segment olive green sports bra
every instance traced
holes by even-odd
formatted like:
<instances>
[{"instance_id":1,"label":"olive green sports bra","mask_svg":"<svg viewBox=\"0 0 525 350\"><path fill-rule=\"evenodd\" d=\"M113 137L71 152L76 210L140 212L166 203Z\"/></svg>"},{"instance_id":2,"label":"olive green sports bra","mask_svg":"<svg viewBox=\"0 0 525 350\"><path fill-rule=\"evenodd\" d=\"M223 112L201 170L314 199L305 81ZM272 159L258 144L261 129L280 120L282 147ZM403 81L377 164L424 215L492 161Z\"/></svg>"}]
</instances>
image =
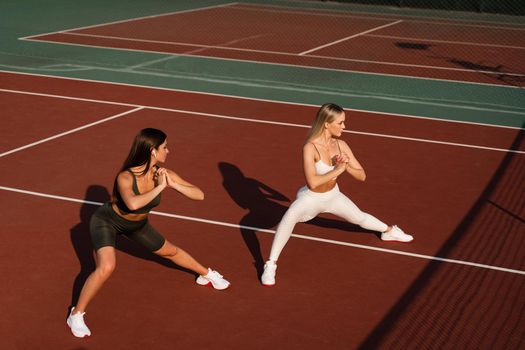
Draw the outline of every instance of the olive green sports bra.
<instances>
[{"instance_id":1,"label":"olive green sports bra","mask_svg":"<svg viewBox=\"0 0 525 350\"><path fill-rule=\"evenodd\" d=\"M131 210L127 207L122 198L118 190L116 192L116 201L115 203L121 212L128 214L142 214L149 213L152 209L160 204L161 196L160 192L157 196L144 206L135 210ZM137 195L141 194L138 189L136 178L133 172L129 169L126 170L131 173L133 177L133 181L132 188L133 192Z\"/></svg>"}]
</instances>

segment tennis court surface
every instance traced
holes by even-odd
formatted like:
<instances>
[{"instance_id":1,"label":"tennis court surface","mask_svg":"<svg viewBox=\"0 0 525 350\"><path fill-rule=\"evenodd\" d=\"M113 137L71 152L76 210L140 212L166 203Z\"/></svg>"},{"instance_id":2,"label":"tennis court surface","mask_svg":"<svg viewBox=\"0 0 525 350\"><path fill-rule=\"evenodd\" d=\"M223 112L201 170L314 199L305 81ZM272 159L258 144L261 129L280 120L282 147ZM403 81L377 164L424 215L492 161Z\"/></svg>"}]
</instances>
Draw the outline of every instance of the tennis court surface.
<instances>
[{"instance_id":1,"label":"tennis court surface","mask_svg":"<svg viewBox=\"0 0 525 350\"><path fill-rule=\"evenodd\" d=\"M229 3L217 1L128 4L118 0L107 5L103 1L53 9L34 1L7 5L0 54L0 163L0 204L3 218L1 259L6 287L1 290L0 346L4 349L319 349L518 349L524 347L525 311L525 164L524 27L522 17L389 8L313 2L282 1ZM166 191L161 204L150 216L150 222L169 240L191 253L199 262L219 270L233 285L223 293L195 284L195 276L123 238L117 241L117 269L90 305L84 318L94 335L83 339L74 338L64 321L94 263L89 235L89 216L110 197L114 177L137 131L148 126L167 132L170 152L166 166L205 191L206 200L196 202ZM368 173L364 184L342 177L338 187L364 210L415 235L412 244L382 242L377 235L327 214L297 226L280 259L276 287L263 287L259 281L260 269L268 255L277 224L304 182L300 152L308 129L320 104L332 101L345 107L348 128L342 135Z\"/></svg>"}]
</instances>

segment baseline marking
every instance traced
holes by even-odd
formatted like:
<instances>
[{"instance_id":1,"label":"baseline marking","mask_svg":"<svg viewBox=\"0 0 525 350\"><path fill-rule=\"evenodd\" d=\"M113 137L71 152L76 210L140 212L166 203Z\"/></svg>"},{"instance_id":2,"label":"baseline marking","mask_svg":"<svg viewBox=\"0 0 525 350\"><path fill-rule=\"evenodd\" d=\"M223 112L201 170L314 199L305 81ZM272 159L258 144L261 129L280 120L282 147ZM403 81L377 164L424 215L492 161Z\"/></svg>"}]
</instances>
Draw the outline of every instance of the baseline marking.
<instances>
[{"instance_id":1,"label":"baseline marking","mask_svg":"<svg viewBox=\"0 0 525 350\"><path fill-rule=\"evenodd\" d=\"M292 237L325 243L375 251L423 259L462 265L510 273L522 275L525 275L525 271L478 263L461 260L451 259L421 254L407 252L371 246L340 241L320 238L299 234L292 234ZM265 229L256 227L235 224L219 221L180 215L170 213L155 211L149 212L154 215L163 216L178 219L198 222L227 227L247 229L274 234L274 230ZM0 186L0 190L2 190L30 195L35 196L84 204L96 205L101 206L103 203L62 196L55 195L3 186Z\"/></svg>"},{"instance_id":2,"label":"baseline marking","mask_svg":"<svg viewBox=\"0 0 525 350\"><path fill-rule=\"evenodd\" d=\"M196 115L207 117L265 124L305 128L309 128L312 126L301 124L248 118L236 117L232 116L186 110L133 104L114 102L99 100L38 93L28 92L23 92L12 90L0 89L0 91L56 98L63 99L119 105L134 107L134 109L112 117L60 134L56 136L39 141L29 145L25 146L0 154L0 157L50 140L78 130L82 128L88 127L119 116L140 110L145 108L155 110ZM353 134L358 134L377 137L428 143L460 147L477 149L520 154L525 154L525 151L515 150L475 145L425 139L375 133L364 132L349 130L345 130L342 132Z\"/></svg>"},{"instance_id":3,"label":"baseline marking","mask_svg":"<svg viewBox=\"0 0 525 350\"><path fill-rule=\"evenodd\" d=\"M136 87L147 89L188 93L199 95L205 95L223 97L233 99L247 100L270 103L302 106L318 108L317 105L302 103L278 101L265 99L236 96L215 93L203 92L199 92L187 90L162 88L151 86L146 86L131 84L99 81L95 80L61 77L51 77L54 79L60 79L89 82L95 82L101 84L105 84ZM398 113L350 108L344 108L345 110L359 112L418 119L436 121L446 123L453 123L471 125L484 126L493 128L514 129L519 130L525 128L468 121L453 120L404 114ZM525 113L517 111L456 105L415 100L404 100L389 96L384 97L380 96L354 95L346 94L346 96L379 98L411 103L422 103L434 106L493 112L521 115L525 115ZM140 105L126 103L71 97L60 95L56 95L0 88L0 91L15 93L43 96L85 101L114 104L135 107ZM6 73L45 77L49 78L50 76L41 74L0 71ZM144 106L150 108L156 108L153 106ZM510 107L514 109L519 107ZM134 73L140 74L139 71ZM464 102L462 101L453 101L456 102ZM337 94L337 92L332 93Z\"/></svg>"},{"instance_id":4,"label":"baseline marking","mask_svg":"<svg viewBox=\"0 0 525 350\"><path fill-rule=\"evenodd\" d=\"M131 110L115 115L111 116L83 126L61 133L55 135L26 145L0 154L0 158L13 153L35 146L64 136L73 133L93 126L111 120L115 119L134 112L144 109L144 107L138 107Z\"/></svg>"},{"instance_id":5,"label":"baseline marking","mask_svg":"<svg viewBox=\"0 0 525 350\"><path fill-rule=\"evenodd\" d=\"M399 23L403 22L403 20L400 20L386 24L382 26L376 27L366 31L349 36L332 42L327 44L316 47L309 50L304 51L298 54L300 56L305 55L318 50L340 43L344 41L364 35L384 28L392 26Z\"/></svg>"},{"instance_id":6,"label":"baseline marking","mask_svg":"<svg viewBox=\"0 0 525 350\"><path fill-rule=\"evenodd\" d=\"M200 57L215 60L224 60L242 62L256 63L273 66L283 66L287 67L323 70L334 72L355 73L365 75L390 76L391 77L408 78L429 81L434 81L451 82L461 84L488 86L492 86L500 88L517 89L522 89L522 87L518 86L460 80L426 77L411 75L405 75L389 73L383 73L363 71L348 69L331 68L319 66L311 66L298 64L276 63L265 61L242 59L226 58L222 58L218 56L200 55L196 54L190 55L179 53L178 56L183 56ZM29 39L19 38L19 40L23 40L43 42L55 44L91 48L98 48L112 50L136 52L153 53L173 55L171 52L155 51L140 49L123 48L73 43L63 42L41 39ZM449 68L448 70L464 71L470 73L486 73L483 71L477 71L465 69ZM333 57L310 55L307 57L316 57L333 59ZM433 69L447 69L447 68L428 66ZM518 75L520 74L505 73L502 75ZM486 74L494 74L494 72L487 71ZM23 69L33 69L35 68L20 67ZM390 63L386 62L385 64L391 64L396 65L396 63ZM0 65L0 67L10 67L5 65ZM95 67L98 69L104 69L101 67ZM369 62L374 63L382 64L379 62ZM67 35L72 33L63 33ZM276 54L284 54L279 52ZM358 59L354 61L360 62ZM420 67L425 69L425 66ZM13 73L11 71L6 72ZM192 44L192 46L197 46Z\"/></svg>"},{"instance_id":7,"label":"baseline marking","mask_svg":"<svg viewBox=\"0 0 525 350\"><path fill-rule=\"evenodd\" d=\"M494 75L516 76L520 77L525 76L523 73L507 72L502 72L487 70L448 67L413 64L408 64L395 62L359 59L318 55L304 54L322 48L320 47L300 53L291 53L276 51L240 48L216 45L208 45L188 43L119 37L115 36L78 33L60 33L66 35L109 39L133 42L139 42L161 44L180 46L185 46L232 51L269 54L295 57L299 56L316 58L329 61L331 60L336 61L362 63L382 65L451 71L456 71L472 73L480 73ZM101 48L114 50L144 52L184 56L188 56L243 61L279 65L285 65L295 67L318 68L323 68L330 70L349 72L356 72L364 74L375 74L370 72L348 70L346 69L337 69L326 67L275 63L263 61L241 59L223 58L220 56L213 56L192 54L191 52L175 53L168 51L162 51L135 49L85 44L81 44L49 40L35 38L31 39L20 38L20 40L25 40L50 43L64 45ZM383 73L374 73L377 75L382 75L417 78L427 80L444 80L441 79ZM475 82L463 81L457 81L463 83L476 84ZM327 46L337 43L337 41L326 45ZM504 86L496 84L485 84L489 85ZM341 40L351 39L350 37ZM445 80L448 81L454 81L456 80Z\"/></svg>"},{"instance_id":8,"label":"baseline marking","mask_svg":"<svg viewBox=\"0 0 525 350\"><path fill-rule=\"evenodd\" d=\"M1 73L42 77L53 79L87 82L108 85L113 85L155 90L188 93L199 95L223 97L231 99L236 99L278 104L312 107L317 108L320 106L311 104L287 101L282 101L251 97L237 96L217 93L168 88L127 83L102 81L93 79L75 78L34 73L0 70ZM440 122L484 126L496 128L513 129L521 130L525 128L468 121L438 118L390 112L385 112L374 110L366 110L346 107L345 110L383 115L436 121ZM525 115L523 112L499 109L494 109L466 106L451 106L455 108L466 109L475 109L481 111L488 111L521 115ZM385 98L392 99L392 96L380 94L378 95L357 95L343 94L346 96L372 98ZM416 97L416 100L398 99L398 101L403 102L427 104L432 103ZM27 94L38 94L40 93L27 92L18 90L2 89L0 87L0 91ZM494 105L497 107L525 110L517 106ZM124 71L136 74L148 74L144 72L124 69ZM335 91L320 91L326 93L341 95L343 92ZM100 67L89 67L93 69L113 71L120 71L112 69L104 69ZM296 89L292 87L290 90L311 92L315 90ZM432 104L443 107L449 107L452 105L440 103L442 104ZM468 102L470 101L452 100L453 103L462 102ZM506 88L505 86L495 85L500 88ZM229 81L218 80L223 83L227 83ZM122 105L137 106L130 104L120 104ZM286 87L279 87L276 89L283 89ZM102 103L110 103L105 101L99 101ZM471 84L479 85L476 82ZM179 76L179 78L184 78L184 76ZM119 104L117 101L112 103ZM440 100L446 102L449 100ZM263 87L268 88L265 84ZM319 93L319 90L314 91ZM480 104L476 102L471 103ZM61 97L66 98L66 96Z\"/></svg>"}]
</instances>

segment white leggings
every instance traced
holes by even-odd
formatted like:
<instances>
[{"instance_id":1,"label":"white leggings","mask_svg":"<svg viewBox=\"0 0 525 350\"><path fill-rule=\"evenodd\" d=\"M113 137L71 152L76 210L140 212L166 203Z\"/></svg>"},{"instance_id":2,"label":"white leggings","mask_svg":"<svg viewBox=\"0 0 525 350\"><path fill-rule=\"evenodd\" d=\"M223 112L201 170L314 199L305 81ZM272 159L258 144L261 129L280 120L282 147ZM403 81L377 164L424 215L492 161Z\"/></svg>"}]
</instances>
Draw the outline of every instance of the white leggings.
<instances>
[{"instance_id":1,"label":"white leggings","mask_svg":"<svg viewBox=\"0 0 525 350\"><path fill-rule=\"evenodd\" d=\"M321 213L331 213L363 228L374 231L383 232L387 230L388 226L370 214L362 212L350 199L340 192L337 184L334 188L327 192L319 193L309 190L306 186L299 189L296 200L292 203L279 224L273 241L269 260L277 261L279 256L290 237L296 223L310 220Z\"/></svg>"}]
</instances>

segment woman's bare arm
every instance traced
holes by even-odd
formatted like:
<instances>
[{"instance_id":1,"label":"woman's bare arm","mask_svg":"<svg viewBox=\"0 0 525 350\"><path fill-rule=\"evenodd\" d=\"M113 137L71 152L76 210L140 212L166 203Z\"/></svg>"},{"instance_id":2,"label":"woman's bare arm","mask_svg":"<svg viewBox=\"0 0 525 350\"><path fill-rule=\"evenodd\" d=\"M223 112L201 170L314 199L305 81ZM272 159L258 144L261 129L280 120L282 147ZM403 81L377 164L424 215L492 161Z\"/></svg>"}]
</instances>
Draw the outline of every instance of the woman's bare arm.
<instances>
[{"instance_id":1,"label":"woman's bare arm","mask_svg":"<svg viewBox=\"0 0 525 350\"><path fill-rule=\"evenodd\" d=\"M178 174L171 170L166 169L167 180L168 186L174 189L180 193L191 199L196 200L204 200L204 194L202 190L196 186L188 182L181 178Z\"/></svg>"},{"instance_id":2,"label":"woman's bare arm","mask_svg":"<svg viewBox=\"0 0 525 350\"><path fill-rule=\"evenodd\" d=\"M366 177L366 173L361 165L346 142L341 140L337 140L340 144L341 150L344 155L349 159L346 165L346 171L353 177L357 180L361 181L365 181Z\"/></svg>"}]
</instances>

